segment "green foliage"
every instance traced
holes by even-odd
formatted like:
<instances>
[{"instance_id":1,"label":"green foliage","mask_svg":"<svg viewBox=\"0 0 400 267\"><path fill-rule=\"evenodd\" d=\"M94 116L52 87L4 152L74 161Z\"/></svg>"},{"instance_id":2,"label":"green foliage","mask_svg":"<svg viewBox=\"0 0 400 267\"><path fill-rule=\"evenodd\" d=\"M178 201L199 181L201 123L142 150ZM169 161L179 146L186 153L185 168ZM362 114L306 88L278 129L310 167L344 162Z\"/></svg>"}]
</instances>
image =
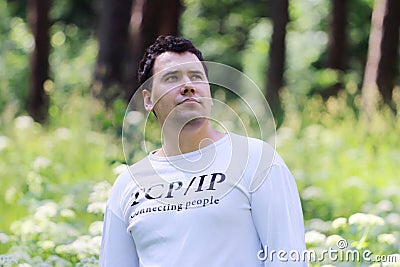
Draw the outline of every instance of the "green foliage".
<instances>
[{"instance_id":1,"label":"green foliage","mask_svg":"<svg viewBox=\"0 0 400 267\"><path fill-rule=\"evenodd\" d=\"M19 108L22 108L25 99L28 71L29 59L26 55L33 49L33 41L32 37L29 33L28 27L22 19L16 17L10 18L7 13L6 5L7 4L0 0L0 32L3 32L0 36L0 55L1 53L0 62L0 111L2 111L6 105L6 104L11 102Z\"/></svg>"},{"instance_id":2,"label":"green foliage","mask_svg":"<svg viewBox=\"0 0 400 267\"><path fill-rule=\"evenodd\" d=\"M186 9L183 14L181 28L182 35L192 40L202 51L207 60L223 63L244 71L263 91L266 87L266 70L269 64L268 60L269 44L272 35L271 22L269 18L270 6L266 1L221 1L211 1L185 0ZM341 74L325 70L329 28L329 24L331 20L330 2L321 0L294 0L289 2L289 12L290 20L287 26L286 47L286 69L285 74L286 86L291 93L302 95L320 91L337 82ZM373 0L361 0L348 2L348 40L349 44L347 57L348 67L344 79L355 81L359 88L361 85L366 57Z\"/></svg>"},{"instance_id":3,"label":"green foliage","mask_svg":"<svg viewBox=\"0 0 400 267\"><path fill-rule=\"evenodd\" d=\"M93 107L99 106L93 99L74 96L69 96L62 114L52 116L48 127L40 126L27 116L19 116L12 120L2 120L0 143L0 173L2 184L0 191L2 198L0 220L1 237L0 244L0 253L6 253L21 263L26 262L35 266L45 262L53 267L53 260L60 266L74 266L81 260L98 256L104 207L111 184L120 170L123 159L122 150L119 139L115 138L113 132L100 132L101 123L93 123L93 118L100 112Z\"/></svg>"},{"instance_id":4,"label":"green foliage","mask_svg":"<svg viewBox=\"0 0 400 267\"><path fill-rule=\"evenodd\" d=\"M0 223L0 252L20 263L28 263L34 266L96 266L99 250L104 205L112 183L119 172L125 168L119 136L109 128L106 132L103 123L99 118L112 118L111 114L100 117L103 107L90 98L65 95L65 106L62 113L52 116L47 128L34 123L30 117L22 116L2 121L0 144L0 174L2 181L0 192L4 199L0 202L2 211ZM396 163L400 160L399 146L400 119L383 110L368 124L359 119L348 103L350 98L357 103L357 97L351 98L351 93L330 99L325 103L318 97L293 100L289 95L284 95L287 115L283 125L277 132L277 148L296 178L302 201L306 226L306 237L308 248L317 251L336 247L338 241L344 239L348 242L348 249L360 251L370 250L376 255L397 254L400 243L400 204L398 175ZM333 262L334 266L354 266L354 262ZM310 262L311 267L330 263L327 258L324 262ZM152 127L157 127L151 123L148 134L156 133ZM373 263L361 263L357 266L368 266ZM141 148L137 147L137 153L142 155Z\"/></svg>"},{"instance_id":5,"label":"green foliage","mask_svg":"<svg viewBox=\"0 0 400 267\"><path fill-rule=\"evenodd\" d=\"M126 167L121 145L121 128L126 106L122 100L116 100L111 111L89 97L97 51L97 44L86 19L79 22L73 11L77 1L55 1L51 15L54 22L50 31L52 51L50 57L51 73L45 87L51 99L49 124L42 126L35 123L24 112L28 79L29 56L33 48L33 40L22 11L25 1L0 1L0 197L0 266L7 258L10 266L58 266L97 266L104 206L112 183L119 172ZM345 92L325 102L317 96L309 98L305 95L313 89L328 86L336 81L339 74L319 67L323 61L327 42L328 2L320 0L292 0L290 4L291 21L288 26L287 45L287 88L283 93L286 118L277 133L277 149L289 166L297 180L305 216L308 248L320 251L334 246L340 238L347 239L350 249L361 251L369 249L376 254L399 254L400 240L400 187L396 163L400 161L400 119L383 109L367 124L359 118L360 98L359 93L369 28L369 18L373 0L352 1L350 5L350 69L344 77ZM234 0L214 1L185 0L186 9L183 15L182 33L202 49L208 60L221 62L243 70L260 88L264 88L270 38L272 33L266 1L238 1ZM155 120L152 116L145 135L152 140L158 139ZM135 161L145 154L138 146L129 156ZM353 262L331 263L337 266L355 266ZM228 105L235 105L233 97L225 98ZM82 10L91 5L88 1L81 1ZM327 262L312 262L310 266L321 266ZM357 266L370 266L365 261ZM397 88L394 95L400 95Z\"/></svg>"},{"instance_id":6,"label":"green foliage","mask_svg":"<svg viewBox=\"0 0 400 267\"><path fill-rule=\"evenodd\" d=\"M400 241L400 197L398 193L400 189L399 174L397 164L400 159L400 142L398 137L400 133L400 116L395 116L385 107L368 122L360 119L352 106L358 106L359 97L345 92L336 98L330 97L326 103L319 96L308 99L286 95L287 116L282 127L277 132L277 149L286 161L297 180L306 223L306 239L308 249L315 250L320 257L323 250L335 249L343 256L342 260L333 261L326 256L323 262L316 260L311 262L310 266L322 266L329 263L325 266L380 266L380 264L361 259L357 261L345 261L348 251L358 251L360 255L367 250L373 253L372 259L377 255L389 255L399 253ZM347 249L338 249L338 240L345 240L349 243ZM399 266L390 264L385 266ZM400 262L399 256L396 262Z\"/></svg>"},{"instance_id":7,"label":"green foliage","mask_svg":"<svg viewBox=\"0 0 400 267\"><path fill-rule=\"evenodd\" d=\"M268 10L266 1L249 1L245 2L237 0L209 1L190 0L185 0L185 11L182 15L182 35L192 40L203 52L206 60L224 63L234 67L238 69L242 69L241 56L248 40L249 30L257 23L260 18L264 17L268 14Z\"/></svg>"}]
</instances>

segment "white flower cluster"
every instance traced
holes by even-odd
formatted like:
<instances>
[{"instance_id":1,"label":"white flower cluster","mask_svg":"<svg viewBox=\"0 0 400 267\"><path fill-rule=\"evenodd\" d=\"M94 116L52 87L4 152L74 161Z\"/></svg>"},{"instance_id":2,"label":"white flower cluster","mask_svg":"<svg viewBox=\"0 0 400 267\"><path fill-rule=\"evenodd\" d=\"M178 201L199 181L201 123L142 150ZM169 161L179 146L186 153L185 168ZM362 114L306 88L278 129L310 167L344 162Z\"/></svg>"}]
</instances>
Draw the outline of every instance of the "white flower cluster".
<instances>
[{"instance_id":1,"label":"white flower cluster","mask_svg":"<svg viewBox=\"0 0 400 267\"><path fill-rule=\"evenodd\" d=\"M371 214L360 213L356 213L350 216L348 221L350 225L354 225L355 224L361 226L369 226L380 225L384 225L385 223L384 219L378 216Z\"/></svg>"},{"instance_id":2,"label":"white flower cluster","mask_svg":"<svg viewBox=\"0 0 400 267\"><path fill-rule=\"evenodd\" d=\"M48 159L42 156L40 156L36 158L33 163L32 166L35 171L39 171L48 167L51 163L52 162Z\"/></svg>"},{"instance_id":3,"label":"white flower cluster","mask_svg":"<svg viewBox=\"0 0 400 267\"><path fill-rule=\"evenodd\" d=\"M88 213L104 213L105 211L106 203L111 190L112 186L109 182L105 181L97 183L94 187L93 192L90 194L89 199L89 204L87 208Z\"/></svg>"},{"instance_id":4,"label":"white flower cluster","mask_svg":"<svg viewBox=\"0 0 400 267\"><path fill-rule=\"evenodd\" d=\"M60 254L75 255L76 255L78 259L84 259L89 257L93 255L97 255L100 249L101 243L101 236L95 236L93 237L88 235L79 236L76 240L69 244L64 245L60 245L56 247L55 251Z\"/></svg>"},{"instance_id":5,"label":"white flower cluster","mask_svg":"<svg viewBox=\"0 0 400 267\"><path fill-rule=\"evenodd\" d=\"M347 226L347 219L343 217L338 217L340 218L336 218L332 223L332 227L335 229L337 229L342 228Z\"/></svg>"},{"instance_id":6,"label":"white flower cluster","mask_svg":"<svg viewBox=\"0 0 400 267\"><path fill-rule=\"evenodd\" d=\"M20 130L25 130L33 127L34 125L34 120L29 116L19 116L21 117L17 117L14 121L15 128L16 128Z\"/></svg>"},{"instance_id":7,"label":"white flower cluster","mask_svg":"<svg viewBox=\"0 0 400 267\"><path fill-rule=\"evenodd\" d=\"M124 164L122 164L113 169L113 173L117 175L118 175L125 171L126 169L127 171L128 165Z\"/></svg>"},{"instance_id":8,"label":"white flower cluster","mask_svg":"<svg viewBox=\"0 0 400 267\"><path fill-rule=\"evenodd\" d=\"M323 234L317 231L313 230L312 230L305 233L305 240L307 244L320 244L324 242L326 238L327 237Z\"/></svg>"}]
</instances>

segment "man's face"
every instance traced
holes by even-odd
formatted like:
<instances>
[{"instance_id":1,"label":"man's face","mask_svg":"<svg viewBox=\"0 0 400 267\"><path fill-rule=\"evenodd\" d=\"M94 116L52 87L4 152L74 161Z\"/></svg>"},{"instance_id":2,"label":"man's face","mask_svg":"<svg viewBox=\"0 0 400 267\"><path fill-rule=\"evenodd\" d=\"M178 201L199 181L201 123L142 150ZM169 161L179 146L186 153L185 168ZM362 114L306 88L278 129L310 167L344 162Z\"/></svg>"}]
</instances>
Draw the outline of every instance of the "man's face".
<instances>
[{"instance_id":1,"label":"man's face","mask_svg":"<svg viewBox=\"0 0 400 267\"><path fill-rule=\"evenodd\" d=\"M165 52L157 57L154 63L153 70L154 75L153 77L151 90L143 90L144 103L147 110L156 112L155 113L162 126L166 122L174 124L178 123L183 126L197 118L210 117L211 108L212 104L209 84L202 64L194 54L189 52L178 53L172 52Z\"/></svg>"}]
</instances>

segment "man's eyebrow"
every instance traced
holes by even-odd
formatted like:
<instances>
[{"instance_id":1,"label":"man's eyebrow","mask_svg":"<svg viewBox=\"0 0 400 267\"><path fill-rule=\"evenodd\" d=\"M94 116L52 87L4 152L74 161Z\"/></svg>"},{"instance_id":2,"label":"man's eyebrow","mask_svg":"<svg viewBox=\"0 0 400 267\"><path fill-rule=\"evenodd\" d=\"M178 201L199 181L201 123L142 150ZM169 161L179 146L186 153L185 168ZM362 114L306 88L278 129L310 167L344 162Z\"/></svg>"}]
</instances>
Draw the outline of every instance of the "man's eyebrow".
<instances>
[{"instance_id":1,"label":"man's eyebrow","mask_svg":"<svg viewBox=\"0 0 400 267\"><path fill-rule=\"evenodd\" d=\"M199 74L204 75L204 72L200 70L190 70L189 73L194 74Z\"/></svg>"},{"instance_id":2,"label":"man's eyebrow","mask_svg":"<svg viewBox=\"0 0 400 267\"><path fill-rule=\"evenodd\" d=\"M162 77L163 78L167 76L179 73L179 71L177 70L171 70L173 71L168 71L163 74Z\"/></svg>"}]
</instances>

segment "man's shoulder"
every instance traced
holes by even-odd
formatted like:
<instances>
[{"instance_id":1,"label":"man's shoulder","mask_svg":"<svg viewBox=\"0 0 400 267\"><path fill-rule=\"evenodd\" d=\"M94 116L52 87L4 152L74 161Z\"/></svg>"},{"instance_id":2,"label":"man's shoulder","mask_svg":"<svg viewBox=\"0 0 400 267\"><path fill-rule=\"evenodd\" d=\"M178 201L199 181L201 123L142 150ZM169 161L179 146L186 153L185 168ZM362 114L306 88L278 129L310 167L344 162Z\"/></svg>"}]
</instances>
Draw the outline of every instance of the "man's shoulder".
<instances>
[{"instance_id":1,"label":"man's shoulder","mask_svg":"<svg viewBox=\"0 0 400 267\"><path fill-rule=\"evenodd\" d=\"M234 140L242 142L246 142L253 147L266 146L271 147L269 148L273 149L273 146L267 142L256 137L247 136L240 134L230 132L229 134L232 140Z\"/></svg>"},{"instance_id":2,"label":"man's shoulder","mask_svg":"<svg viewBox=\"0 0 400 267\"><path fill-rule=\"evenodd\" d=\"M275 168L283 169L287 172L287 167L284 161L277 151L276 151L274 146L269 143L258 138L245 136L236 134L231 134L232 147L237 149L240 158L244 159L246 166L248 177L244 181L246 184L246 181L251 192L255 191L263 182L268 176L272 168L275 166Z\"/></svg>"},{"instance_id":3,"label":"man's shoulder","mask_svg":"<svg viewBox=\"0 0 400 267\"><path fill-rule=\"evenodd\" d=\"M267 161L273 164L280 164L282 159L281 159L276 151L274 146L267 142L259 138L241 135L234 133L230 133L231 139L234 146L232 147L239 147L242 152L248 152L249 159L256 160L256 159L265 162Z\"/></svg>"}]
</instances>

